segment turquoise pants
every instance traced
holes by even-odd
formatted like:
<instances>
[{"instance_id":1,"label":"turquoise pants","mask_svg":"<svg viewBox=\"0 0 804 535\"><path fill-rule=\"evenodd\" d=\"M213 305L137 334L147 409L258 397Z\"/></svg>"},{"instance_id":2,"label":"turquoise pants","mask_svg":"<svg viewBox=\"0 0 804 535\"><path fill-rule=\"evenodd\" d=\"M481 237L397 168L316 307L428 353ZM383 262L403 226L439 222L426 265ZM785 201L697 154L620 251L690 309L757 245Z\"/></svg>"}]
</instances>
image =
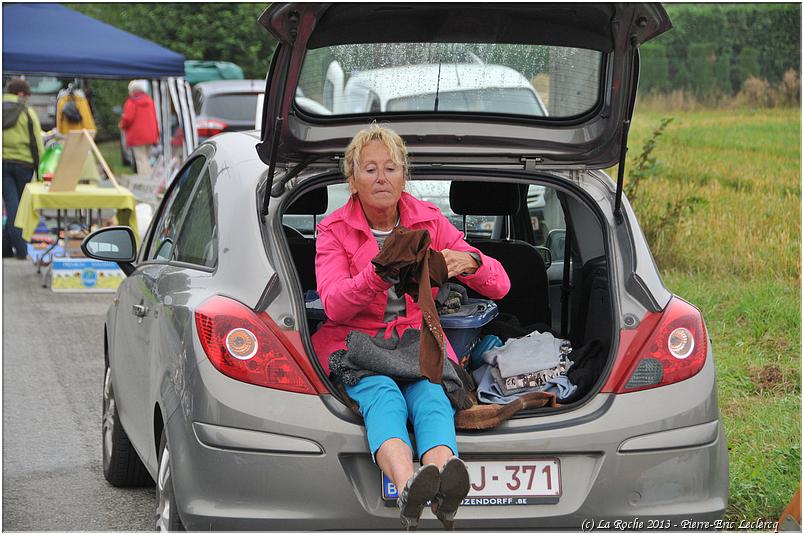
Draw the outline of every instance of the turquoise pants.
<instances>
[{"instance_id":1,"label":"turquoise pants","mask_svg":"<svg viewBox=\"0 0 804 535\"><path fill-rule=\"evenodd\" d=\"M419 459L429 450L440 445L449 447L455 455L458 455L454 422L454 410L441 385L431 383L426 379L409 382L397 382L386 376L365 376L354 386L344 385L348 394L358 405L366 426L370 450L373 458L382 444L392 438L402 439L413 450L407 427L408 419L412 420Z\"/></svg>"}]
</instances>

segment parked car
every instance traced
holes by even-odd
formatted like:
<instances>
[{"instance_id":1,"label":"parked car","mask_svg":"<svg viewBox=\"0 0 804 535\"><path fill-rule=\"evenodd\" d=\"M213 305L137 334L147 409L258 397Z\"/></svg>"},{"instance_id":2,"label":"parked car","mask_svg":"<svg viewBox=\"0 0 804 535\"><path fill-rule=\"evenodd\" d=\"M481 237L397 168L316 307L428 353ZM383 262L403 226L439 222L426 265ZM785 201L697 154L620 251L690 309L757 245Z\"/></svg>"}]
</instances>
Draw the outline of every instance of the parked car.
<instances>
[{"instance_id":1,"label":"parked car","mask_svg":"<svg viewBox=\"0 0 804 535\"><path fill-rule=\"evenodd\" d=\"M56 127L56 104L59 91L62 89L62 83L60 79L49 76L25 76L31 88L31 94L28 98L27 103L30 107L34 109L40 121L40 124L43 131L48 131Z\"/></svg>"},{"instance_id":2,"label":"parked car","mask_svg":"<svg viewBox=\"0 0 804 535\"><path fill-rule=\"evenodd\" d=\"M511 292L496 305L523 325L543 323L570 343L586 378L571 399L559 406L522 411L490 431L458 431L458 446L474 484L457 517L459 529L579 529L627 520L637 529L683 529L684 523L720 520L728 503L727 445L718 409L712 345L700 310L665 288L630 204L604 170L619 162L636 94L638 46L672 27L660 4L465 4L458 10L447 4L275 4L259 19L278 42L265 96L263 131L225 132L200 144L175 176L137 252L132 232L119 226L98 230L83 242L88 257L118 262L127 275L106 315L104 329L103 472L114 486L155 483L157 529L226 530L399 529L399 514L368 451L363 423L320 366L309 336L318 323L306 307L306 294L315 289L313 222L346 197L338 164L349 139L372 119L386 122L407 141L412 168L411 185L424 200L448 197L451 211L459 216L490 215L489 236L466 239L502 262L511 280ZM550 79L542 96L550 114L522 107L517 113L497 113L478 102L460 111L429 106L356 113L331 101L326 114L300 108L295 101L300 78L310 87L326 87L326 66L335 57L348 77L395 62L436 64L445 50L468 49L484 62L518 70L527 79ZM545 210L554 194L566 228L547 242L569 242L569 257L548 269L537 248L530 208ZM438 95L438 76L415 81L425 95ZM440 525L427 508L419 525L429 530ZM529 191L541 187L545 207ZM300 215L311 221L302 229Z\"/></svg>"},{"instance_id":3,"label":"parked car","mask_svg":"<svg viewBox=\"0 0 804 535\"><path fill-rule=\"evenodd\" d=\"M264 93L265 85L265 80L250 80L217 80L199 83L194 86L192 92L194 108L197 118L197 126L199 142L220 132L251 130L255 128L255 116L257 108L258 97Z\"/></svg>"}]
</instances>

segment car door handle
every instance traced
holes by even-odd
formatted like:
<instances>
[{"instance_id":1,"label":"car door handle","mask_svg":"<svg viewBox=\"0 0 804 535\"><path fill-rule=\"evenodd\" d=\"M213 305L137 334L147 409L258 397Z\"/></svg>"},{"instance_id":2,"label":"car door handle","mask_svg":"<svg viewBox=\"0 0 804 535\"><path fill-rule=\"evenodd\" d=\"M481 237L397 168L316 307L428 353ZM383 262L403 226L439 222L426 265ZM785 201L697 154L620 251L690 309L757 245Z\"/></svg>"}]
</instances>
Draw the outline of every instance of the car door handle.
<instances>
[{"instance_id":1,"label":"car door handle","mask_svg":"<svg viewBox=\"0 0 804 535\"><path fill-rule=\"evenodd\" d=\"M132 308L132 312L135 316L140 317L145 317L147 313L147 309L148 308L143 305L133 305Z\"/></svg>"}]
</instances>

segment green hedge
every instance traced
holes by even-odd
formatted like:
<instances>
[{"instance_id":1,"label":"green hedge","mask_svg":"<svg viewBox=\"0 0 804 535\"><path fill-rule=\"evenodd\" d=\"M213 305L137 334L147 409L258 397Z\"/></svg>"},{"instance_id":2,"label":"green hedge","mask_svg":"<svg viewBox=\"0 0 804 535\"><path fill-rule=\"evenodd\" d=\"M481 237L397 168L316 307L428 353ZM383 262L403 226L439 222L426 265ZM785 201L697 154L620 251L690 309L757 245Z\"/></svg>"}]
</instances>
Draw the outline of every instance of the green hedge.
<instances>
[{"instance_id":1,"label":"green hedge","mask_svg":"<svg viewBox=\"0 0 804 535\"><path fill-rule=\"evenodd\" d=\"M698 96L714 92L735 94L749 75L761 77L776 85L781 80L785 71L792 68L800 73L801 4L664 4L673 24L673 29L644 46L642 52L643 74L641 82L643 89L657 90L661 88L690 90ZM666 61L669 82L665 83L664 67L654 67Z\"/></svg>"}]
</instances>

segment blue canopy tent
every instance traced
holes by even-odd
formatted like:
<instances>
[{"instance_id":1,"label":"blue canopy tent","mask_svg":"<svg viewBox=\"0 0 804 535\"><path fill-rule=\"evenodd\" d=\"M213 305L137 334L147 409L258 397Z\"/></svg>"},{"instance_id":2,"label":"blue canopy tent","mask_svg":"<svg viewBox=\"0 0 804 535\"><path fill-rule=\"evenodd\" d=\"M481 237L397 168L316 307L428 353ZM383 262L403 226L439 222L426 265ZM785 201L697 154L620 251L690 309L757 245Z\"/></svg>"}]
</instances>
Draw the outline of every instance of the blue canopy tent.
<instances>
[{"instance_id":1,"label":"blue canopy tent","mask_svg":"<svg viewBox=\"0 0 804 535\"><path fill-rule=\"evenodd\" d=\"M185 147L188 153L197 145L194 114L191 106L189 87L184 81L184 56L146 40L58 4L50 3L8 3L3 5L3 73L85 78L124 79L140 78L150 79L161 125L171 124L167 103L171 102L180 126L184 131ZM170 157L170 128L161 128L166 159Z\"/></svg>"},{"instance_id":2,"label":"blue canopy tent","mask_svg":"<svg viewBox=\"0 0 804 535\"><path fill-rule=\"evenodd\" d=\"M38 3L3 4L3 72L44 74L67 77L76 76L91 78L159 78L184 76L184 56L168 49L58 4Z\"/></svg>"}]
</instances>

